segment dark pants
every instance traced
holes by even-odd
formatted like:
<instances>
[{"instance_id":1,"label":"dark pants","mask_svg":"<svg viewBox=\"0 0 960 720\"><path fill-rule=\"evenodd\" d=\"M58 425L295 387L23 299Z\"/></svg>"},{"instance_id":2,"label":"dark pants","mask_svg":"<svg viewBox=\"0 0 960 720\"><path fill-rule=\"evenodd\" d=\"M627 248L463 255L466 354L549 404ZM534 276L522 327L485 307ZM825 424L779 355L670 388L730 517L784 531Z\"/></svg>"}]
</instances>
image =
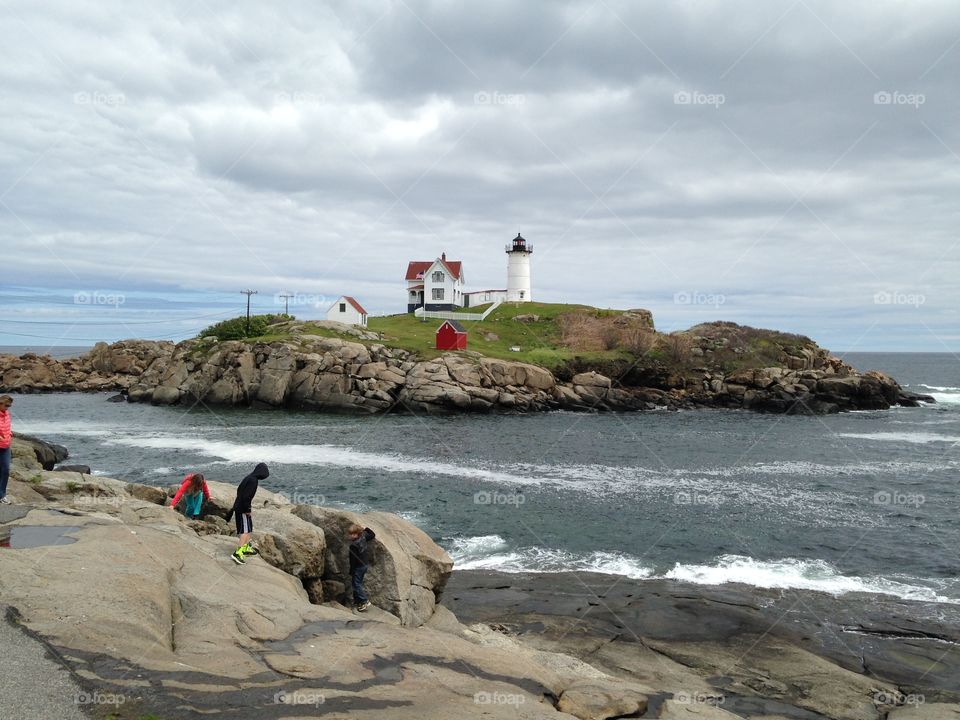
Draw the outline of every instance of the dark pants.
<instances>
[{"instance_id":1,"label":"dark pants","mask_svg":"<svg viewBox=\"0 0 960 720\"><path fill-rule=\"evenodd\" d=\"M0 499L6 496L12 453L10 447L0 450Z\"/></svg>"},{"instance_id":2,"label":"dark pants","mask_svg":"<svg viewBox=\"0 0 960 720\"><path fill-rule=\"evenodd\" d=\"M353 596L354 605L358 606L364 603L368 602L368 597L362 583L368 566L362 565L351 568Z\"/></svg>"}]
</instances>

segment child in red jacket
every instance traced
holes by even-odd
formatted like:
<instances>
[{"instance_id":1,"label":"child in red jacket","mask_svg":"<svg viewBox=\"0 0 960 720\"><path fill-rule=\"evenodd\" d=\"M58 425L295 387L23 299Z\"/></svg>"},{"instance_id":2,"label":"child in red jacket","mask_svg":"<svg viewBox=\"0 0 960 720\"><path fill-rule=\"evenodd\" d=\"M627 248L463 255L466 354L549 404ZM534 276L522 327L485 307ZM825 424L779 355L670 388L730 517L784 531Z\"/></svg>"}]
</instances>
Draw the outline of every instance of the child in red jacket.
<instances>
[{"instance_id":1,"label":"child in red jacket","mask_svg":"<svg viewBox=\"0 0 960 720\"><path fill-rule=\"evenodd\" d=\"M210 492L204 477L201 473L191 473L186 475L178 491L171 502L171 507L175 509L182 497L185 501L184 514L188 519L200 519L203 502L210 499Z\"/></svg>"}]
</instances>

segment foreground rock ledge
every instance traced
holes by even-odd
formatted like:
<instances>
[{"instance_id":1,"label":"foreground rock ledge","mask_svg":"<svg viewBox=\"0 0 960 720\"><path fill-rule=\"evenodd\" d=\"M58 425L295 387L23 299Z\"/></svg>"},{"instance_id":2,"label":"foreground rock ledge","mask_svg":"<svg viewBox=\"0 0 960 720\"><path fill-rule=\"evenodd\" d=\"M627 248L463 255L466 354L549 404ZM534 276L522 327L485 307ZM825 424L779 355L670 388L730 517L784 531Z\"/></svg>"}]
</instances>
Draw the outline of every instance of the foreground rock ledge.
<instances>
[{"instance_id":1,"label":"foreground rock ledge","mask_svg":"<svg viewBox=\"0 0 960 720\"><path fill-rule=\"evenodd\" d=\"M121 391L132 402L299 408L352 413L419 412L423 413L642 410L718 407L780 413L821 414L860 409L886 409L894 405L915 406L934 398L905 392L890 376L874 371L860 373L812 343L781 358L782 366L757 368L725 373L705 367L690 367L681 372L660 367L641 369L628 364L611 372L619 381L590 368L561 379L539 366L484 357L470 352L446 354L437 359L425 361L404 350L305 333L290 341L268 343L189 341L178 343L133 340L99 345L79 359L60 360L29 354L18 357L0 354L0 392Z\"/></svg>"},{"instance_id":2,"label":"foreground rock ledge","mask_svg":"<svg viewBox=\"0 0 960 720\"><path fill-rule=\"evenodd\" d=\"M397 517L382 513L354 516L334 510L293 505L262 489L257 498L255 542L264 552L240 568L228 559L235 544L221 518L191 523L160 503L168 495L163 490L74 473L60 473L19 465L10 489L15 505L0 507L0 535L8 535L15 549L19 537L46 537L46 545L0 551L0 605L64 659L91 697L123 698L122 706L93 709L124 718L290 718L309 717L413 719L484 718L609 718L614 710L646 708L645 686L614 678L566 655L536 651L481 625L469 629L436 602L451 572L450 558L421 531ZM343 525L356 518L374 527L379 535L367 584L376 607L359 615L336 600L344 584L345 547L336 540ZM214 510L221 508L231 488L214 483Z\"/></svg>"}]
</instances>

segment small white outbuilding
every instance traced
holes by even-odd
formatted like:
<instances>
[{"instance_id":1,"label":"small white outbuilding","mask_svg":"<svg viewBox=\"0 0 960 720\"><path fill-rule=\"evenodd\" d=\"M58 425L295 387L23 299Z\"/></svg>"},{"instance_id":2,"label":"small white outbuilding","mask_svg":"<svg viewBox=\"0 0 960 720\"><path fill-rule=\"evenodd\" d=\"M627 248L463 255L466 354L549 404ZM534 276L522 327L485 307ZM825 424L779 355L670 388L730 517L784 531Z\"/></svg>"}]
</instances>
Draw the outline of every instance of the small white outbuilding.
<instances>
[{"instance_id":1,"label":"small white outbuilding","mask_svg":"<svg viewBox=\"0 0 960 720\"><path fill-rule=\"evenodd\" d=\"M327 320L366 327L368 315L366 311L357 300L350 296L341 296L327 311Z\"/></svg>"}]
</instances>

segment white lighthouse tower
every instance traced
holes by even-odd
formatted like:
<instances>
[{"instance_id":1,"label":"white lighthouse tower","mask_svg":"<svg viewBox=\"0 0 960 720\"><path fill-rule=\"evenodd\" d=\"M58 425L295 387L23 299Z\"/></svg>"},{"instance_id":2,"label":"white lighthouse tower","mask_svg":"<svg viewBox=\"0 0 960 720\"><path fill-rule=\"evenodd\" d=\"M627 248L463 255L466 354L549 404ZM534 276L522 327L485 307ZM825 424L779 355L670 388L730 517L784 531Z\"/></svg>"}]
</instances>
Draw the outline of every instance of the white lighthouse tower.
<instances>
[{"instance_id":1,"label":"white lighthouse tower","mask_svg":"<svg viewBox=\"0 0 960 720\"><path fill-rule=\"evenodd\" d=\"M519 233L506 248L508 258L508 278L507 301L520 302L528 302L532 301L530 266L530 257L534 248Z\"/></svg>"}]
</instances>

